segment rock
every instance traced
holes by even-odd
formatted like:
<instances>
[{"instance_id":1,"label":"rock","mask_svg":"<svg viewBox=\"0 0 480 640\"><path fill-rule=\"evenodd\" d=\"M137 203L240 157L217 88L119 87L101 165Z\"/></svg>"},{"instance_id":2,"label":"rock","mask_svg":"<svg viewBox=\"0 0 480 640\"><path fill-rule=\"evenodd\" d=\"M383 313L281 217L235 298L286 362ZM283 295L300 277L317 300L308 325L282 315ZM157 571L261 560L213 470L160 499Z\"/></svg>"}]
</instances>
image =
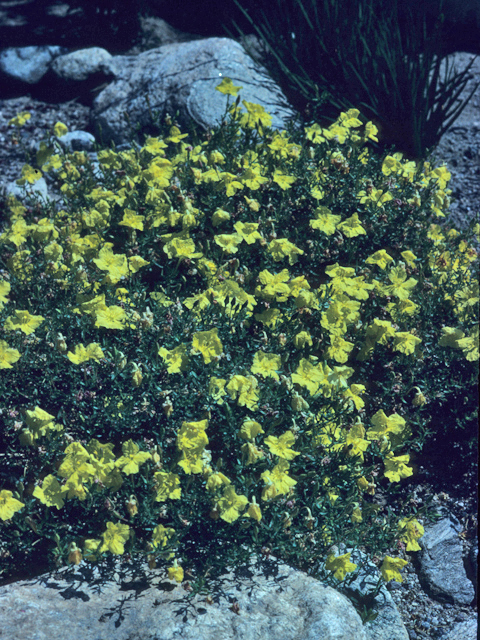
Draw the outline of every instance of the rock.
<instances>
[{"instance_id":1,"label":"rock","mask_svg":"<svg viewBox=\"0 0 480 640\"><path fill-rule=\"evenodd\" d=\"M461 528L449 518L444 518L432 527L426 528L425 533L419 541L422 550L419 554L420 558L419 578L426 591L431 597L441 601L464 605L470 605L474 598L474 586L467 576L462 557L462 546L458 534Z\"/></svg>"},{"instance_id":2,"label":"rock","mask_svg":"<svg viewBox=\"0 0 480 640\"><path fill-rule=\"evenodd\" d=\"M95 144L95 136L88 132L79 130L68 132L68 133L58 138L58 141L66 152L77 151L93 151Z\"/></svg>"},{"instance_id":3,"label":"rock","mask_svg":"<svg viewBox=\"0 0 480 640\"><path fill-rule=\"evenodd\" d=\"M60 55L53 60L48 71L38 84L32 88L32 95L46 102L60 102L75 99L90 107L96 94L109 82L115 78L115 66L113 62L114 57L105 49L98 47L86 48Z\"/></svg>"},{"instance_id":4,"label":"rock","mask_svg":"<svg viewBox=\"0 0 480 640\"><path fill-rule=\"evenodd\" d=\"M94 74L104 74L105 79L115 75L112 63L113 57L109 52L102 48L98 47L90 47L92 48L78 50L61 56L56 59L51 66L52 71L60 78L67 81L84 81Z\"/></svg>"},{"instance_id":5,"label":"rock","mask_svg":"<svg viewBox=\"0 0 480 640\"><path fill-rule=\"evenodd\" d=\"M144 52L136 56L115 56L117 78L98 95L93 104L92 120L96 130L101 129L104 143L112 140L117 144L129 141L137 123L143 128L151 126L150 110L157 111L161 115L167 111L173 115L178 109L180 124L192 119L195 123L206 129L219 123L224 115L228 97L214 90L223 77L230 77L235 85L244 87L241 92L242 99L259 104L272 115L272 127L284 128L288 119L294 117L294 113L280 89L268 75L265 69L251 59L236 41L226 38L210 38L188 42L171 44ZM124 114L129 115L130 127ZM147 95L150 103L149 110L146 100Z\"/></svg>"},{"instance_id":6,"label":"rock","mask_svg":"<svg viewBox=\"0 0 480 640\"><path fill-rule=\"evenodd\" d=\"M51 63L55 58L66 51L63 47L57 46L30 46L26 47L17 47L7 48L0 51L0 73L1 97L7 97L28 92L34 84L38 83L47 72Z\"/></svg>"},{"instance_id":7,"label":"rock","mask_svg":"<svg viewBox=\"0 0 480 640\"><path fill-rule=\"evenodd\" d=\"M456 624L442 640L477 640L478 636L478 620L475 618L470 619L470 620Z\"/></svg>"},{"instance_id":8,"label":"rock","mask_svg":"<svg viewBox=\"0 0 480 640\"><path fill-rule=\"evenodd\" d=\"M470 549L468 556L469 566L470 564L471 576L472 576L474 585L477 585L478 575L478 538L475 538L474 544Z\"/></svg>"},{"instance_id":9,"label":"rock","mask_svg":"<svg viewBox=\"0 0 480 640\"><path fill-rule=\"evenodd\" d=\"M42 177L33 184L26 186L20 186L16 184L16 180L4 185L5 193L6 196L13 195L20 200L24 200L33 195L37 195L45 200L48 196L48 188L45 179Z\"/></svg>"},{"instance_id":10,"label":"rock","mask_svg":"<svg viewBox=\"0 0 480 640\"><path fill-rule=\"evenodd\" d=\"M168 44L190 41L203 38L201 36L187 33L178 30L171 26L164 20L158 17L150 16L140 16L140 43L127 52L126 55L132 55Z\"/></svg>"},{"instance_id":11,"label":"rock","mask_svg":"<svg viewBox=\"0 0 480 640\"><path fill-rule=\"evenodd\" d=\"M149 570L145 563L133 565L124 562L116 567L115 579L103 580L99 568L81 562L79 566L0 587L0 614L3 635L10 640L59 640L66 637L70 640L169 640L180 638L184 640L232 640L238 638L245 640L372 640L381 636L370 636L352 605L345 596L287 565L268 562L259 567L251 566L235 573L226 573L211 590L212 604L207 603L204 596L194 596L189 600L185 589L166 579L162 569Z\"/></svg>"},{"instance_id":12,"label":"rock","mask_svg":"<svg viewBox=\"0 0 480 640\"><path fill-rule=\"evenodd\" d=\"M28 47L23 47L3 49L0 53L0 70L6 75L16 80L19 80L27 84L33 84L38 82L47 71L50 64L55 57L66 51L61 46L30 46Z\"/></svg>"}]
</instances>

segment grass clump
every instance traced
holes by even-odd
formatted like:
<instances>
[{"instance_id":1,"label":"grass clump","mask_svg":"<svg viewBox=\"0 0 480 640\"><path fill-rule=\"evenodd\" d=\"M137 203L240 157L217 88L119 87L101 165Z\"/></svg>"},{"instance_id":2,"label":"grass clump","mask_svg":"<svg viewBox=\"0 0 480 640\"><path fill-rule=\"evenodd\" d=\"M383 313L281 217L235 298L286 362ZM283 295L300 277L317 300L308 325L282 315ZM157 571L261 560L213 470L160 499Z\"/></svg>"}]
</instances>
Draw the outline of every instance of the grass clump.
<instances>
[{"instance_id":1,"label":"grass clump","mask_svg":"<svg viewBox=\"0 0 480 640\"><path fill-rule=\"evenodd\" d=\"M9 471L0 489L0 564L3 578L14 568L42 558L49 567L104 561L113 556L145 557L151 567L166 566L170 578L201 590L206 580L248 560L252 554L274 555L338 586L357 575L350 549L362 551L380 566L383 580L401 580L399 548L415 551L423 530L414 507L398 497L395 508L382 506L376 495L393 493L415 473L411 456L422 450L439 426L430 422L441 399L450 401L475 380L478 352L476 255L470 234L439 226L449 205L448 169L369 150L378 130L370 121L363 126L355 109L346 112L328 129L317 125L277 132L263 108L236 98L221 126L201 137L184 134L168 116L162 133L129 150L102 149L96 166L84 152L56 153L54 139L67 130L60 122L37 155L38 168L25 165L20 183L33 184L44 171L56 176L65 199L60 211L53 202L8 200L9 223L0 237L0 409L4 424L0 446ZM217 89L234 97L240 89L225 78ZM27 115L21 114L11 123L20 126Z\"/></svg>"},{"instance_id":2,"label":"grass clump","mask_svg":"<svg viewBox=\"0 0 480 640\"><path fill-rule=\"evenodd\" d=\"M424 159L461 113L478 86L464 99L459 99L468 81L472 61L460 72L446 59L442 46L445 35L441 2L436 24L430 25L423 7L403 7L397 1L361 0L347 9L335 0L278 0L245 8L240 0L235 0L259 38L266 52L265 63L294 106L305 113L307 118L330 117L332 121L337 118L339 111L357 108L380 129L383 142L410 156ZM401 27L400 15L403 10L405 27Z\"/></svg>"}]
</instances>

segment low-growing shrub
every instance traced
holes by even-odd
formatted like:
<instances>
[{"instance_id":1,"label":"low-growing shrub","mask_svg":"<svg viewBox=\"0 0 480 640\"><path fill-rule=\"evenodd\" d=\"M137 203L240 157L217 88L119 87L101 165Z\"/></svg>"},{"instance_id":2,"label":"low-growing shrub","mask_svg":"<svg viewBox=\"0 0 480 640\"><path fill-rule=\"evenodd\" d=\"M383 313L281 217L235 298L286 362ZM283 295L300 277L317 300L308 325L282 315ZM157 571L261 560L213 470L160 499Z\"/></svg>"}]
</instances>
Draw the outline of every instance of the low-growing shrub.
<instances>
[{"instance_id":1,"label":"low-growing shrub","mask_svg":"<svg viewBox=\"0 0 480 640\"><path fill-rule=\"evenodd\" d=\"M236 98L221 125L201 138L184 134L168 116L164 133L126 151L100 150L96 164L84 152L57 153L55 138L67 130L60 122L35 157L39 169L25 164L19 184L31 185L46 171L56 178L64 198L61 208L53 202L8 200L9 224L0 237L0 410L4 425L0 445L7 472L0 490L0 558L2 579L24 563L44 559L49 567L101 561L116 555L146 556L150 567L167 566L170 577L199 589L206 579L248 560L253 553L280 557L337 585L357 570L348 550L359 549L379 564L384 580L401 580L399 549L416 550L423 530L413 505L398 500L392 507L379 500L415 473L409 457L431 438L430 416L440 396L451 398L474 380L478 355L476 253L467 234L439 226L449 205L448 169L409 161L398 154L378 156L367 147L377 133L373 123L361 124L356 110L347 111L328 129L317 125L280 132L270 129L271 117L259 106ZM234 97L240 89L225 78L217 89ZM28 115L19 114L11 124L19 127Z\"/></svg>"}]
</instances>

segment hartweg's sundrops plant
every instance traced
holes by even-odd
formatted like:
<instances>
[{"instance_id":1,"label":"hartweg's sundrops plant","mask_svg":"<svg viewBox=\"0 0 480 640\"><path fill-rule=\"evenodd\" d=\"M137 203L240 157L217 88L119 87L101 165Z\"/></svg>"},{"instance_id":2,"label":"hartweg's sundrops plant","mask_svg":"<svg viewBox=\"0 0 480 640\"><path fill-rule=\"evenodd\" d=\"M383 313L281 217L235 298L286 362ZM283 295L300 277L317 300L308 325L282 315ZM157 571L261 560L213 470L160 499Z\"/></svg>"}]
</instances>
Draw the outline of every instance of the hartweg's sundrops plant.
<instances>
[{"instance_id":1,"label":"hartweg's sundrops plant","mask_svg":"<svg viewBox=\"0 0 480 640\"><path fill-rule=\"evenodd\" d=\"M197 591L208 578L247 561L252 554L272 554L338 586L357 574L350 552L358 548L378 563L384 580L401 580L399 548L416 551L423 529L414 506L398 498L395 509L382 507L375 497L378 488L391 493L415 472L411 458L432 436L431 414L440 397L450 399L446 378L474 385L478 348L476 254L469 235L439 225L449 205L448 169L391 155L373 155L365 146L378 133L373 123L362 124L353 108L326 129L316 125L281 132L270 129L271 117L259 106L239 99L239 88L226 78L216 89L235 98L222 124L201 139L185 133L167 116L164 133L126 151L100 149L96 166L85 152L57 153L55 138L67 132L60 122L36 155L37 168L26 164L19 182L32 185L46 171L57 178L64 199L60 209L51 201L8 199L8 225L0 237L0 409L4 426L1 447L9 464L10 475L0 488L0 564L3 578L34 558L50 566L100 562L113 555L143 556L151 567L165 567L171 580L190 582ZM28 113L11 120L12 127L21 127Z\"/></svg>"}]
</instances>

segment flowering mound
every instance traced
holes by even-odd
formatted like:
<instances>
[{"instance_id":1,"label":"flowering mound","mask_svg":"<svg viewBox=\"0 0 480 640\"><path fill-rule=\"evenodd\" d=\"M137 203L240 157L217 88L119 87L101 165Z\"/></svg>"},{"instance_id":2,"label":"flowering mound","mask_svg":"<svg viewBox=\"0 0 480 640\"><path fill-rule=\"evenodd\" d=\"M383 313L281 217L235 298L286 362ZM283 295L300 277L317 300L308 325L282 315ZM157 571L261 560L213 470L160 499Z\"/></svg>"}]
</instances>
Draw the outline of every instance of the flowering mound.
<instances>
[{"instance_id":1,"label":"flowering mound","mask_svg":"<svg viewBox=\"0 0 480 640\"><path fill-rule=\"evenodd\" d=\"M338 556L338 545L364 550L380 562L384 580L401 580L399 549L416 550L423 528L407 504L388 512L376 499L377 486L388 492L414 473L409 455L428 439L429 409L447 379L471 382L478 354L476 254L465 235L438 226L449 201L447 168L405 161L400 154L374 156L367 148L378 132L352 108L326 130L315 124L290 133L270 130L271 117L259 106L237 99L220 127L193 141L167 118L168 133L127 151L101 150L96 164L85 153L57 154L55 137L66 133L60 122L36 155L37 169L26 164L20 183L31 185L46 171L57 177L64 199L61 210L52 203L8 201L10 223L0 239L0 409L5 426L1 444L10 465L10 477L0 489L0 561L5 575L16 564L41 556L58 565L98 561L112 554L145 555L151 567L166 565L171 579L198 583L256 552L271 553L309 569L319 564L335 584L357 569L348 552ZM226 78L216 89L235 97L239 89ZM20 127L27 114L20 114L11 124Z\"/></svg>"}]
</instances>

